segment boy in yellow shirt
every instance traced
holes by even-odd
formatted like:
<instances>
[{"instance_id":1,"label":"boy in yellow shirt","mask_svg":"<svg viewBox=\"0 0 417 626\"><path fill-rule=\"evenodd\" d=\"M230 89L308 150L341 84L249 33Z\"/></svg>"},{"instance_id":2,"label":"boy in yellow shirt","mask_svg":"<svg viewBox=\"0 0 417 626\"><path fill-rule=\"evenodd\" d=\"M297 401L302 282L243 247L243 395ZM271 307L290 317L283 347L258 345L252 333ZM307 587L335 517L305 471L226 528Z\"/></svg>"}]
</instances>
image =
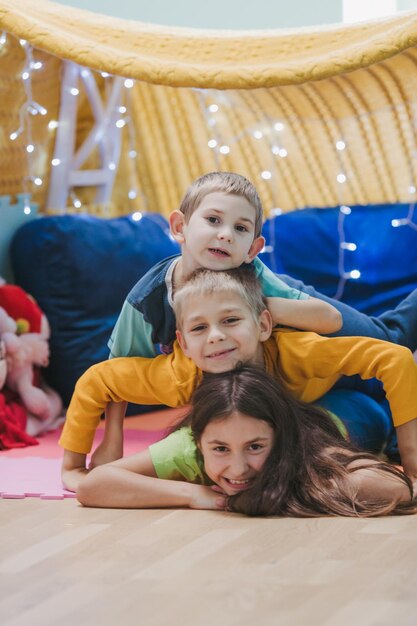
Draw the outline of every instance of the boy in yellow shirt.
<instances>
[{"instance_id":1,"label":"boy in yellow shirt","mask_svg":"<svg viewBox=\"0 0 417 626\"><path fill-rule=\"evenodd\" d=\"M76 490L81 476L86 470L86 455L91 449L96 428L108 403L124 401L175 406L187 404L203 372L220 373L228 371L242 363L264 366L267 372L281 380L296 397L311 403L325 394L342 375L359 375L364 379L376 377L383 383L397 432L399 449L405 472L412 478L417 477L417 367L409 350L391 343L364 337L323 337L311 332L300 332L288 329L272 329L273 323L254 272L247 267L226 272L198 271L176 292L174 305L177 322L177 341L171 354L150 358L133 357L112 359L92 367L78 380L59 444L65 449L62 470L63 482L68 489ZM104 446L111 447L107 459L114 460L120 456L123 418L109 416Z\"/></svg>"}]
</instances>

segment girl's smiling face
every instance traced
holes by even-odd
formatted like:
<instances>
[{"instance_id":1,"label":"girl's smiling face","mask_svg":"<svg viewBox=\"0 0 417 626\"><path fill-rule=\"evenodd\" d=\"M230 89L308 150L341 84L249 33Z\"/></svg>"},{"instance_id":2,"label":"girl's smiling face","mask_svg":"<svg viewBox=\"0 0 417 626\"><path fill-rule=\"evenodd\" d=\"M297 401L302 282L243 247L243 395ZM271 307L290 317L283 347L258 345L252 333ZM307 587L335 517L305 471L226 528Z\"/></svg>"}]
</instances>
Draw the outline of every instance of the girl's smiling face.
<instances>
[{"instance_id":1,"label":"girl's smiling face","mask_svg":"<svg viewBox=\"0 0 417 626\"><path fill-rule=\"evenodd\" d=\"M205 473L215 483L228 495L234 495L250 487L256 476L263 466L271 450L274 439L274 429L265 421L235 411L228 416L211 421L204 430L198 445L203 456Z\"/></svg>"}]
</instances>

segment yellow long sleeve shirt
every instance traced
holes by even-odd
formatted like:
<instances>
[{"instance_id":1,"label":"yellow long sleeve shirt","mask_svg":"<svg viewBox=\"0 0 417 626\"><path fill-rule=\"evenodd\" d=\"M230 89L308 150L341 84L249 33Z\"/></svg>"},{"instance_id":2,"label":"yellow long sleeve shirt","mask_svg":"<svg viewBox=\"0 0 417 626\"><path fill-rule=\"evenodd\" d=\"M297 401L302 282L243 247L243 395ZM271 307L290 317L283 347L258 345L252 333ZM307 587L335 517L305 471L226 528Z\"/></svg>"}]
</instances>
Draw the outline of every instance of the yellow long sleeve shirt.
<instances>
[{"instance_id":1,"label":"yellow long sleeve shirt","mask_svg":"<svg viewBox=\"0 0 417 626\"><path fill-rule=\"evenodd\" d=\"M285 329L275 329L269 339L263 344L265 369L272 375L280 378L291 392L298 398L307 402L313 402L329 390L342 375L360 375L362 379L378 378L383 384L391 409L395 427L417 418L417 367L409 349L384 341L362 337L324 337L311 332L302 332ZM87 454L91 449L95 432L107 403L125 401L143 404L163 404L174 407L188 404L194 389L200 380L202 373L190 359L183 354L179 346L175 343L173 353L152 358L132 357L115 358L92 366L77 382L59 443L63 448L75 452Z\"/></svg>"}]
</instances>

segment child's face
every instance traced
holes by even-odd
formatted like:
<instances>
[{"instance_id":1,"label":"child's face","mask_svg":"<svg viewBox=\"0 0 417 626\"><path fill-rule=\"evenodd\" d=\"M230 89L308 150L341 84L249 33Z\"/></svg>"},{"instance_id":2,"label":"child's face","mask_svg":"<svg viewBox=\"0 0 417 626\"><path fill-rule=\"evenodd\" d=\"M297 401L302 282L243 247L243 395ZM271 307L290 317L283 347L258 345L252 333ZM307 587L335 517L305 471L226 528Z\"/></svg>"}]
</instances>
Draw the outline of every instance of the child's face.
<instances>
[{"instance_id":1,"label":"child's face","mask_svg":"<svg viewBox=\"0 0 417 626\"><path fill-rule=\"evenodd\" d=\"M214 271L231 269L250 262L260 251L264 244L264 239L260 237L255 238L255 219L256 215L254 207L243 197L222 192L214 192L205 196L186 224L183 220L183 215L177 211L171 218L171 226L174 236L178 227L180 232L177 238L183 245L183 258L186 262L188 271L203 267Z\"/></svg>"},{"instance_id":2,"label":"child's face","mask_svg":"<svg viewBox=\"0 0 417 626\"><path fill-rule=\"evenodd\" d=\"M227 495L233 495L250 487L254 479L263 466L272 448L274 437L274 432L271 426L266 422L235 411L228 417L210 422L204 430L199 443L199 448L204 458L204 464L205 472L213 482L220 486Z\"/></svg>"},{"instance_id":3,"label":"child's face","mask_svg":"<svg viewBox=\"0 0 417 626\"><path fill-rule=\"evenodd\" d=\"M271 333L272 323L269 311L265 310L261 313L258 323L255 319L249 307L237 293L224 291L215 294L197 295L191 296L184 302L182 316L182 330L177 332L177 338L183 351L203 371L213 373L221 373L234 369L240 362L264 365L262 343L268 339Z\"/></svg>"}]
</instances>

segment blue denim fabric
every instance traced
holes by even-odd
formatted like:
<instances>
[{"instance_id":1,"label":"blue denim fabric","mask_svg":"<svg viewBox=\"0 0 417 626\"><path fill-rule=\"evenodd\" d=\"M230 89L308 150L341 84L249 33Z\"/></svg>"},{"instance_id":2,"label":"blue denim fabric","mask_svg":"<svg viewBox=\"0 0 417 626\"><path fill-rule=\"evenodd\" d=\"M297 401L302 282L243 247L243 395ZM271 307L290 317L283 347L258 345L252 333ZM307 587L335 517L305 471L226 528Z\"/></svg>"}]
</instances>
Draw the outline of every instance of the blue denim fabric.
<instances>
[{"instance_id":1,"label":"blue denim fabric","mask_svg":"<svg viewBox=\"0 0 417 626\"><path fill-rule=\"evenodd\" d=\"M351 443L357 447L373 453L384 452L390 460L398 462L399 458L395 433L388 402L384 399L378 400L357 390L333 389L315 403L338 416L347 428Z\"/></svg>"}]
</instances>

